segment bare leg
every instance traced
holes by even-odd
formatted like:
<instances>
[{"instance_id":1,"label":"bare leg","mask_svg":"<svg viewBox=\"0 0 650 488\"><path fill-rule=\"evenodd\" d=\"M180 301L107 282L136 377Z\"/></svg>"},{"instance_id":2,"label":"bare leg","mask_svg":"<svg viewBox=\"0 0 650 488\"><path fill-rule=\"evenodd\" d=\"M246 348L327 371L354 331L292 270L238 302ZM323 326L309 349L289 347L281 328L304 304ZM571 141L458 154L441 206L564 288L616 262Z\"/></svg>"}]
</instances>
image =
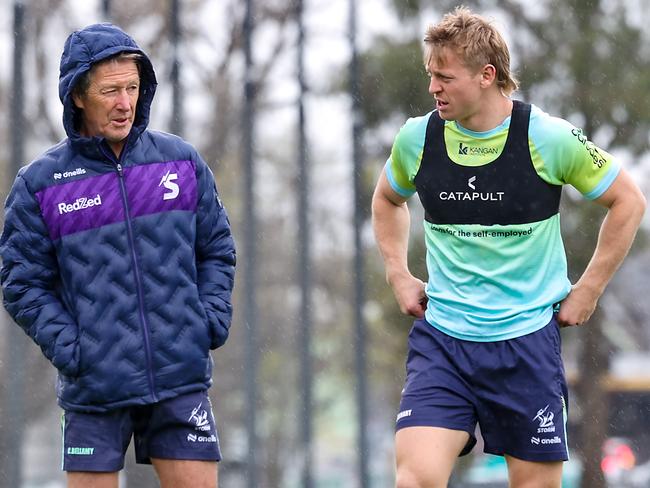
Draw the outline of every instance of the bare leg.
<instances>
[{"instance_id":1,"label":"bare leg","mask_svg":"<svg viewBox=\"0 0 650 488\"><path fill-rule=\"evenodd\" d=\"M561 488L563 462L538 462L526 461L509 456L505 456L508 466L510 488Z\"/></svg>"},{"instance_id":2,"label":"bare leg","mask_svg":"<svg viewBox=\"0 0 650 488\"><path fill-rule=\"evenodd\" d=\"M151 458L152 463L161 481L161 488L217 488L218 484L218 474L217 463L212 461L178 460Z\"/></svg>"},{"instance_id":3,"label":"bare leg","mask_svg":"<svg viewBox=\"0 0 650 488\"><path fill-rule=\"evenodd\" d=\"M67 472L67 484L68 488L118 488L118 472Z\"/></svg>"},{"instance_id":4,"label":"bare leg","mask_svg":"<svg viewBox=\"0 0 650 488\"><path fill-rule=\"evenodd\" d=\"M469 435L467 432L434 427L407 427L399 430L396 435L397 488L446 488L447 484L457 458L469 439Z\"/></svg>"}]
</instances>

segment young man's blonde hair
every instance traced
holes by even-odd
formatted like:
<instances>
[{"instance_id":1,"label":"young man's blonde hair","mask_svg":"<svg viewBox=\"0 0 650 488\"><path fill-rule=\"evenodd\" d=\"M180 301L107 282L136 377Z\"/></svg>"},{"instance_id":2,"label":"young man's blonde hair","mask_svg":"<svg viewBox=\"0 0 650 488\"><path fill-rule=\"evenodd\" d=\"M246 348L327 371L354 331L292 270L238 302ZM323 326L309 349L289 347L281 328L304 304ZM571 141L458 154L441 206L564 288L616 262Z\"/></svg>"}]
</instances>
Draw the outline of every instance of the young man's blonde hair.
<instances>
[{"instance_id":1,"label":"young man's blonde hair","mask_svg":"<svg viewBox=\"0 0 650 488\"><path fill-rule=\"evenodd\" d=\"M443 53L443 48L449 48L455 52L466 67L471 70L479 70L484 66L491 63L496 69L496 83L504 95L508 96L518 88L518 83L510 69L510 56L507 44L497 29L485 18L472 12L467 7L459 6L452 12L446 14L439 23L428 27L424 39L424 61L426 68L433 58L439 63L444 62Z\"/></svg>"}]
</instances>

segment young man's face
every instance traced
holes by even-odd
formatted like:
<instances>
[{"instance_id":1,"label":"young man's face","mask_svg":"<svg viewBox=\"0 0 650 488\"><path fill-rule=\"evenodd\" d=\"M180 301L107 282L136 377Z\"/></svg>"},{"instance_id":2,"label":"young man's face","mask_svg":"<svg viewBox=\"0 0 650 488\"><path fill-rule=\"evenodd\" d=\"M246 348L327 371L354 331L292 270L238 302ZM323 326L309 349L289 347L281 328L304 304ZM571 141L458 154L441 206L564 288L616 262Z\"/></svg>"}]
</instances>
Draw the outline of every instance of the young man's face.
<instances>
[{"instance_id":1,"label":"young man's face","mask_svg":"<svg viewBox=\"0 0 650 488\"><path fill-rule=\"evenodd\" d=\"M90 74L90 82L87 92L81 96L73 95L74 104L82 110L82 126L80 130L81 134L86 137L103 136L118 156L130 131L134 120L139 91L140 80L137 66L135 60L126 60L112 60L95 66Z\"/></svg>"},{"instance_id":2,"label":"young man's face","mask_svg":"<svg viewBox=\"0 0 650 488\"><path fill-rule=\"evenodd\" d=\"M440 61L433 55L427 67L430 78L429 93L436 99L436 107L441 118L445 120L455 120L461 123L475 114L480 108L480 102L482 93L481 86L481 71L475 72L463 65L457 54L451 48L443 48Z\"/></svg>"}]
</instances>

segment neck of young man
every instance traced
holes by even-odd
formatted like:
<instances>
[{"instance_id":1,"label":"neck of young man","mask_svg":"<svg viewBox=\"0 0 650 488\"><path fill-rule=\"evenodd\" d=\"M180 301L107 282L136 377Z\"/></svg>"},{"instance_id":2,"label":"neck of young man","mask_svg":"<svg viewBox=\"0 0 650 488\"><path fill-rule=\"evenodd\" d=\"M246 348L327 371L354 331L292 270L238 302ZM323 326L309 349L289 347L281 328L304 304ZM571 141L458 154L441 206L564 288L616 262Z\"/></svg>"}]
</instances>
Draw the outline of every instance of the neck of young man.
<instances>
[{"instance_id":1,"label":"neck of young man","mask_svg":"<svg viewBox=\"0 0 650 488\"><path fill-rule=\"evenodd\" d=\"M499 91L485 94L477 104L474 111L470 113L466 118L456 120L460 125L466 129L477 132L484 132L492 130L502 124L505 119L511 115L513 106L512 100Z\"/></svg>"}]
</instances>

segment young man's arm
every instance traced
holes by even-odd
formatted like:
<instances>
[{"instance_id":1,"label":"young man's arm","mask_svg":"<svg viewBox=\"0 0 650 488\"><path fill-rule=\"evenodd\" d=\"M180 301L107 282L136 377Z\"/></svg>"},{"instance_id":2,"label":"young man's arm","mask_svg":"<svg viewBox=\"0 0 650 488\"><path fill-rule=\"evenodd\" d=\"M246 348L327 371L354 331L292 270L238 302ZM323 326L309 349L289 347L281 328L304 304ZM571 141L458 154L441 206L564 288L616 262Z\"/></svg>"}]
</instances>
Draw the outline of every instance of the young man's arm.
<instances>
[{"instance_id":1,"label":"young man's arm","mask_svg":"<svg viewBox=\"0 0 650 488\"><path fill-rule=\"evenodd\" d=\"M405 199L393 190L390 185L384 171L382 171L372 199L372 219L375 236L384 261L387 281L392 288L400 308L403 313L419 318L423 318L426 306L425 283L415 277L409 272L407 259L410 222L410 216Z\"/></svg>"},{"instance_id":2,"label":"young man's arm","mask_svg":"<svg viewBox=\"0 0 650 488\"><path fill-rule=\"evenodd\" d=\"M645 210L646 202L643 195L628 173L622 169L614 182L596 202L608 208L607 214L601 226L596 249L585 271L561 305L557 321L563 326L583 324L590 318L603 291L629 251Z\"/></svg>"}]
</instances>

